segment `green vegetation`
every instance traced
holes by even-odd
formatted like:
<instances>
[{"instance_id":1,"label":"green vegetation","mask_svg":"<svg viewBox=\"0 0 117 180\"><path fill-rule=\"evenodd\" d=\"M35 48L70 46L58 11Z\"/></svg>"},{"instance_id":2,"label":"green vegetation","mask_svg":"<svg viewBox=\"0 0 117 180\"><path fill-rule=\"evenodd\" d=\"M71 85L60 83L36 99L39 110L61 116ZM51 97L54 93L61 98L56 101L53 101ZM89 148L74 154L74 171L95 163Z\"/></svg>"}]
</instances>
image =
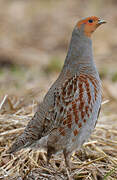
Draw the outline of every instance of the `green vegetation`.
<instances>
[{"instance_id":1,"label":"green vegetation","mask_svg":"<svg viewBox=\"0 0 117 180\"><path fill-rule=\"evenodd\" d=\"M115 72L114 74L113 72L112 78L112 82L116 82L117 80L117 72Z\"/></svg>"},{"instance_id":2,"label":"green vegetation","mask_svg":"<svg viewBox=\"0 0 117 180\"><path fill-rule=\"evenodd\" d=\"M57 57L53 57L49 62L49 64L44 68L44 72L49 73L58 72L56 73L60 72L61 69L63 64L63 61L60 61L62 60Z\"/></svg>"},{"instance_id":3,"label":"green vegetation","mask_svg":"<svg viewBox=\"0 0 117 180\"><path fill-rule=\"evenodd\" d=\"M100 78L103 79L107 77L108 73L108 69L106 68L101 68L101 70L99 72Z\"/></svg>"},{"instance_id":4,"label":"green vegetation","mask_svg":"<svg viewBox=\"0 0 117 180\"><path fill-rule=\"evenodd\" d=\"M113 168L104 176L103 180L108 180L111 175L115 172L115 174L117 170L117 166Z\"/></svg>"}]
</instances>

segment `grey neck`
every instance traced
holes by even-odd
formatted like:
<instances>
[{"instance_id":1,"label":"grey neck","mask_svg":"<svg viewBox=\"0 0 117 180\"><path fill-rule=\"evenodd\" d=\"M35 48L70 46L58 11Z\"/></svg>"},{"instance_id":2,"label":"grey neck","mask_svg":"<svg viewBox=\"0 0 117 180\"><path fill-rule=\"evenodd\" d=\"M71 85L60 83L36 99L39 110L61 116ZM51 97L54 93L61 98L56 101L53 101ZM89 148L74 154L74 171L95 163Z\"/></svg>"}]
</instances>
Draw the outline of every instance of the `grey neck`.
<instances>
[{"instance_id":1,"label":"grey neck","mask_svg":"<svg viewBox=\"0 0 117 180\"><path fill-rule=\"evenodd\" d=\"M63 66L64 72L66 68L70 70L71 74L78 73L76 72L81 72L93 74L97 74L97 72L94 61L93 62L92 45L92 40L84 35L84 33L77 28L76 26L73 31L71 40L69 50L68 48L68 53L65 60L64 67Z\"/></svg>"}]
</instances>

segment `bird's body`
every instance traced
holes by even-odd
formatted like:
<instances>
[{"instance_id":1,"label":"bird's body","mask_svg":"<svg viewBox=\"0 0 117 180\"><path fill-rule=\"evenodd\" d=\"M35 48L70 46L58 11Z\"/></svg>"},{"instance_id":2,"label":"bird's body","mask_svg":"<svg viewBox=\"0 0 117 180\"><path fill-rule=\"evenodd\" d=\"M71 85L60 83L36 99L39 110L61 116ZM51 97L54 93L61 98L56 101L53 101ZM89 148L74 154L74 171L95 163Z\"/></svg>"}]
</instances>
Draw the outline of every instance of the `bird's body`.
<instances>
[{"instance_id":1,"label":"bird's body","mask_svg":"<svg viewBox=\"0 0 117 180\"><path fill-rule=\"evenodd\" d=\"M75 27L73 31L69 49L63 68L58 78L49 90L42 102L39 106L37 111L32 119L28 124L23 133L16 141L9 150L10 153L14 152L21 149L25 147L43 147L47 149L47 156L49 160L52 154L57 153L55 152L63 151L65 157L65 161L68 166L69 164L69 158L72 152L81 147L83 143L87 140L94 129L96 124L101 104L101 84L97 69L93 60L92 47L92 41L90 37L91 33L101 24L105 22L98 23L102 21L98 18L93 16L94 17L87 18L79 22ZM92 20L94 22L89 22Z\"/></svg>"}]
</instances>

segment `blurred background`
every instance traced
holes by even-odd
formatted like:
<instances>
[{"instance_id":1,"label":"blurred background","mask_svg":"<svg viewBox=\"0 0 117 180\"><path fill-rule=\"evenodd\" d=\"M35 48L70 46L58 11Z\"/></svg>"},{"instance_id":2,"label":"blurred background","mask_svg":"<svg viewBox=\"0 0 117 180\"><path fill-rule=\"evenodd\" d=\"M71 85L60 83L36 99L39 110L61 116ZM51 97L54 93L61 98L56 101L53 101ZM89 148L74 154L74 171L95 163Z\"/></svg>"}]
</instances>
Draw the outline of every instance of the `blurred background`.
<instances>
[{"instance_id":1,"label":"blurred background","mask_svg":"<svg viewBox=\"0 0 117 180\"><path fill-rule=\"evenodd\" d=\"M53 82L57 78L65 59L72 31L77 21L81 18L92 15L101 17L107 21L108 23L98 29L93 36L93 45L96 64L99 70L100 76L103 82L103 100L109 99L111 101L106 105L104 105L104 110L108 113L116 112L117 96L117 21L117 0L88 0L61 0L57 1L53 0L27 0L29 1L21 0L0 0L0 99L1 101L7 94L11 102L7 103L10 109L17 100L13 98L26 99L26 104L32 103L34 100L38 102L42 100L44 95Z\"/></svg>"}]
</instances>

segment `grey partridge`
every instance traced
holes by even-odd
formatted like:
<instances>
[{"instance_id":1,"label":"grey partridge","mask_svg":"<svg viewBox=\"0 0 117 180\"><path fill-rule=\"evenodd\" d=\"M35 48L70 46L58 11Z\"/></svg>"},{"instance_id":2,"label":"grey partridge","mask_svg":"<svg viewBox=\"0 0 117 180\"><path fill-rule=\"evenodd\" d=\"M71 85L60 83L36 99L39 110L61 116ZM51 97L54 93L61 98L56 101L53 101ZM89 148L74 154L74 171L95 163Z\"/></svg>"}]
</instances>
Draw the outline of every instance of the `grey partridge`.
<instances>
[{"instance_id":1,"label":"grey partridge","mask_svg":"<svg viewBox=\"0 0 117 180\"><path fill-rule=\"evenodd\" d=\"M37 111L34 116L28 124L25 129L23 133L18 137L14 143L7 152L11 153L15 152L23 148L29 147L34 148L39 148L43 147L47 149L47 154L48 162L51 157L51 155L56 153L62 151L64 155L66 165L69 166L69 160L72 153L76 150L80 149L83 143L88 139L95 127L99 113L101 105L101 83L97 69L94 62L92 50L92 45L91 34L102 24L106 21L94 16L92 16L87 18L80 20L76 25L73 31L71 40L70 44L63 68L58 78L53 84L45 96L42 103L39 106Z\"/></svg>"}]
</instances>

